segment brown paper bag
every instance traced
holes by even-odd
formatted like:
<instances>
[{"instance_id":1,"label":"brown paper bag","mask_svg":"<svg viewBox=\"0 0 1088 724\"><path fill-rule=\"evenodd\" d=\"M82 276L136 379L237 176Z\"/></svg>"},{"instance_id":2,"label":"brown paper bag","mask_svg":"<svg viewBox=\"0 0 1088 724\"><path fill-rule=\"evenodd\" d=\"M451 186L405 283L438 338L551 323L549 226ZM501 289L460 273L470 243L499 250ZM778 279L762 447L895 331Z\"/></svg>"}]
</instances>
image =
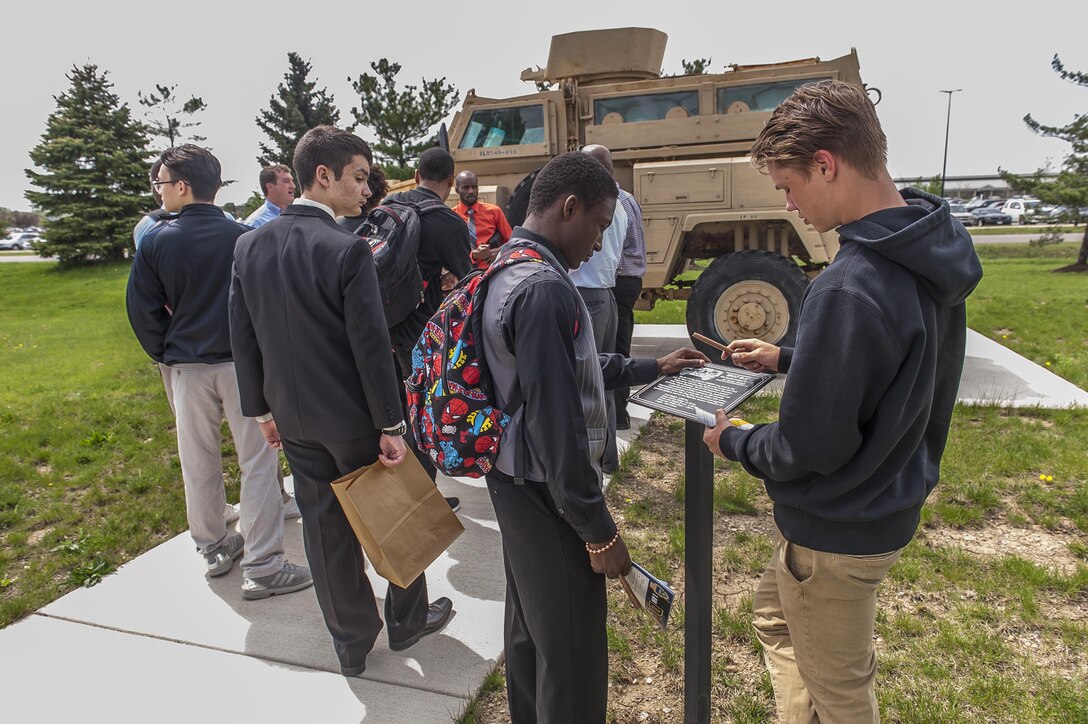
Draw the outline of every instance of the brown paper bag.
<instances>
[{"instance_id":1,"label":"brown paper bag","mask_svg":"<svg viewBox=\"0 0 1088 724\"><path fill-rule=\"evenodd\" d=\"M368 558L381 577L401 587L407 587L445 550L464 532L463 526L413 454L409 451L401 464L393 468L386 467L380 461L352 472L331 483L348 519Z\"/></svg>"}]
</instances>

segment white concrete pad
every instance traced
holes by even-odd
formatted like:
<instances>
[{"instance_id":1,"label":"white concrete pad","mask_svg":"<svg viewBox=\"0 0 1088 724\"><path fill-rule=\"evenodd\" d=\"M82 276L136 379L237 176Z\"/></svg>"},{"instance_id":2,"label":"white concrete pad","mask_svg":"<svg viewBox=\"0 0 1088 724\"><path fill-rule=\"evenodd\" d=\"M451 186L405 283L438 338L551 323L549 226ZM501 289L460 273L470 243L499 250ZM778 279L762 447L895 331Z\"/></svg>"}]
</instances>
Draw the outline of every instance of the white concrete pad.
<instances>
[{"instance_id":1,"label":"white concrete pad","mask_svg":"<svg viewBox=\"0 0 1088 724\"><path fill-rule=\"evenodd\" d=\"M1043 367L973 330L968 331L965 365L959 392L960 401L970 403L993 403L1008 406L1036 406L1050 408L1081 407L1088 406L1088 393Z\"/></svg>"},{"instance_id":2,"label":"white concrete pad","mask_svg":"<svg viewBox=\"0 0 1088 724\"><path fill-rule=\"evenodd\" d=\"M0 631L0 688L2 695L2 719L7 722L96 722L127 723L259 722L266 724L294 722L405 724L409 722L449 722L462 711L464 699L267 661L260 658L53 619L37 614Z\"/></svg>"},{"instance_id":3,"label":"white concrete pad","mask_svg":"<svg viewBox=\"0 0 1088 724\"><path fill-rule=\"evenodd\" d=\"M253 602L241 597L241 573L238 566L222 577L206 579L202 557L198 556L187 532L141 555L91 589L77 589L43 609L43 613L56 618L228 651L306 668L338 672L339 667L312 588ZM456 614L443 632L428 637L404 653L391 652L382 634L367 661L366 679L458 696L472 694L501 654L505 585L500 536L484 481L443 478L438 483L445 494L461 497L461 518L467 531L427 571L430 599L445 595L453 600ZM300 521L288 521L284 543L289 561L304 562ZM387 583L369 570L377 596L384 597Z\"/></svg>"}]
</instances>

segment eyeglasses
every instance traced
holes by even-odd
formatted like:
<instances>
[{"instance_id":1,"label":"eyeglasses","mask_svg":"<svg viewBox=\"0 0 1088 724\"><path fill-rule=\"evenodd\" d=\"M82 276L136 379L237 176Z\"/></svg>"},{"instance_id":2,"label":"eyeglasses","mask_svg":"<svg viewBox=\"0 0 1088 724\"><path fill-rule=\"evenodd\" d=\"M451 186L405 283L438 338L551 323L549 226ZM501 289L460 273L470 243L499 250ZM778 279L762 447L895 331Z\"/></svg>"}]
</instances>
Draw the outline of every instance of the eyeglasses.
<instances>
[{"instance_id":1,"label":"eyeglasses","mask_svg":"<svg viewBox=\"0 0 1088 724\"><path fill-rule=\"evenodd\" d=\"M164 184L175 184L184 181L180 179L174 179L172 180L164 180L166 181L159 180L153 181L151 185L157 190Z\"/></svg>"}]
</instances>

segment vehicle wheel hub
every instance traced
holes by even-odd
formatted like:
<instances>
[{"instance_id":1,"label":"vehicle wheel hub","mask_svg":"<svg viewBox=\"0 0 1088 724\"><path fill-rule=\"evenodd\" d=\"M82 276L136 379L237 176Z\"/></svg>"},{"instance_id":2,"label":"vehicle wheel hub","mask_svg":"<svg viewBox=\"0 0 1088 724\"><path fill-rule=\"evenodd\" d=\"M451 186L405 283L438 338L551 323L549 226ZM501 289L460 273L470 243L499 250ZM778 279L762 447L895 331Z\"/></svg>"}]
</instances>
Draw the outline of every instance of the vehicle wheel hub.
<instances>
[{"instance_id":1,"label":"vehicle wheel hub","mask_svg":"<svg viewBox=\"0 0 1088 724\"><path fill-rule=\"evenodd\" d=\"M787 301L782 293L773 285L760 281L748 280L733 285L726 289L715 306L714 317L719 334L726 340L756 337L770 341L777 341L785 335L789 325L789 310Z\"/></svg>"}]
</instances>

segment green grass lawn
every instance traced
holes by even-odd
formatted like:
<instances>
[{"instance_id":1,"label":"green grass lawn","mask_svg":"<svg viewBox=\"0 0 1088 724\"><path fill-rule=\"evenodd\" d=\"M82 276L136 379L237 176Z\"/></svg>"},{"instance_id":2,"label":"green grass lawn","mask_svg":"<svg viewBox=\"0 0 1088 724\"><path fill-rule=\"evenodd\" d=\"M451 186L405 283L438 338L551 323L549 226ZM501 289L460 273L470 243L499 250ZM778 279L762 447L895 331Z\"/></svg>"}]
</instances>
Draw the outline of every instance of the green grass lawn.
<instances>
[{"instance_id":1,"label":"green grass lawn","mask_svg":"<svg viewBox=\"0 0 1088 724\"><path fill-rule=\"evenodd\" d=\"M1076 226L1069 224L1053 227L1042 224L1034 225L1002 226L967 227L970 234L980 236L1014 234L1037 234L1041 235L1054 228L1061 234L1083 233L1085 227L1081 225Z\"/></svg>"},{"instance_id":2,"label":"green grass lawn","mask_svg":"<svg viewBox=\"0 0 1088 724\"><path fill-rule=\"evenodd\" d=\"M934 722L1088 722L1088 620L1088 479L1083 461L1088 442L1088 410L1007 410L992 406L957 406L939 483L923 510L922 528L880 586L876 631L878 652L877 692L884 720L922 724ZM715 460L714 589L712 628L712 721L773 722L772 694L752 625L752 594L773 549L770 504L759 481L748 476L738 464ZM684 505L683 422L657 413L624 456L608 490L609 505L634 559L682 592L684 584ZM609 586L610 721L673 722L683 707L684 600L678 599L668 631L663 632L631 606L617 586ZM505 721L504 688L489 686L472 706L473 715L459 721L481 724ZM777 419L778 396L760 395L745 403L740 412L745 419L767 422Z\"/></svg>"},{"instance_id":3,"label":"green grass lawn","mask_svg":"<svg viewBox=\"0 0 1088 724\"><path fill-rule=\"evenodd\" d=\"M11 622L78 585L92 583L127 560L186 528L184 502L172 423L156 367L145 356L129 329L123 303L128 267L124 264L59 272L54 264L0 264L0 453L5 464L0 470L0 627ZM1088 386L1088 276L1049 272L1073 260L1077 246L1068 244L1038 248L1021 245L979 246L987 276L969 304L969 323L977 329L1082 386ZM1058 449L1049 462L1015 483L994 481L991 471L1014 467L1017 455L1037 459L1038 446L1076 424L1075 413L1046 413L1033 427L1006 429L1011 423L996 412L980 412L978 439L965 445L990 452L946 463L947 498L932 506L933 521L964 525L992 514L994 493L1020 501L1012 514L1035 525L1052 525L1062 505L1082 512L1071 517L1080 527L1088 509L1083 488L1069 487L1082 465L1084 446ZM227 436L224 447L229 499L237 501L237 465ZM723 492L723 500L741 499L748 495L745 488ZM1040 486L1037 474L1052 474L1055 485Z\"/></svg>"},{"instance_id":4,"label":"green grass lawn","mask_svg":"<svg viewBox=\"0 0 1088 724\"><path fill-rule=\"evenodd\" d=\"M0 626L4 626L78 585L92 584L119 565L187 527L171 417L157 369L143 353L130 330L123 306L128 267L124 264L60 272L51 264L4 264L0 266L0 418L0 542ZM237 500L237 466L228 462L229 496Z\"/></svg>"},{"instance_id":5,"label":"green grass lawn","mask_svg":"<svg viewBox=\"0 0 1088 724\"><path fill-rule=\"evenodd\" d=\"M984 266L984 278L968 302L968 324L974 330L1004 345L1082 388L1088 390L1088 273L1053 273L1054 269L1074 263L1080 244L1066 243L1036 248L1023 244L980 244L977 249Z\"/></svg>"}]
</instances>

